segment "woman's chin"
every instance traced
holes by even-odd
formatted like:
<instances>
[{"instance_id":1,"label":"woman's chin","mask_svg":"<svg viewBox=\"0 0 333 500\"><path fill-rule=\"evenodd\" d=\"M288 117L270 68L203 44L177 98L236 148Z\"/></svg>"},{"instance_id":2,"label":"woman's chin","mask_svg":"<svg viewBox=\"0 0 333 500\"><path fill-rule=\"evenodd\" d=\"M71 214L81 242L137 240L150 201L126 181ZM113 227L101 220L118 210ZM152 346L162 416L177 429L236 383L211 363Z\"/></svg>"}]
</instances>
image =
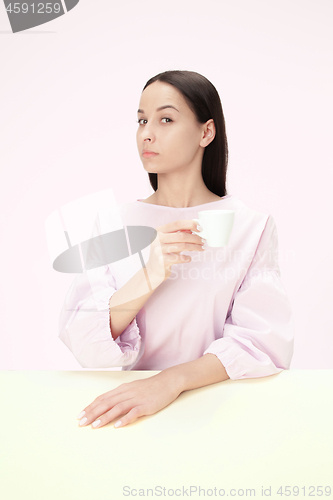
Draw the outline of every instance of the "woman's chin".
<instances>
[{"instance_id":1,"label":"woman's chin","mask_svg":"<svg viewBox=\"0 0 333 500\"><path fill-rule=\"evenodd\" d=\"M147 166L143 165L144 166L144 170L148 173L157 173L155 174L159 173L158 170L159 169L154 169Z\"/></svg>"}]
</instances>

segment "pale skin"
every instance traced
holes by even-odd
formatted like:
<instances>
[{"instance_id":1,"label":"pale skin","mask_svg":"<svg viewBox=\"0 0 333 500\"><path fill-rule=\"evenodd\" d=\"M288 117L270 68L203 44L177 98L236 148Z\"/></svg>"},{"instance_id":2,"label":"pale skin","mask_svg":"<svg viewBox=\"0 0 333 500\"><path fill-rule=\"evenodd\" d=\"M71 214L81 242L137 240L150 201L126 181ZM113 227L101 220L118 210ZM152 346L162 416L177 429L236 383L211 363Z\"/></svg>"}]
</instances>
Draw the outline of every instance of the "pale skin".
<instances>
[{"instance_id":1,"label":"pale skin","mask_svg":"<svg viewBox=\"0 0 333 500\"><path fill-rule=\"evenodd\" d=\"M203 124L198 123L194 114L179 91L171 85L161 82L154 82L145 89L141 95L138 114L139 125L137 135L137 146L145 171L158 174L158 190L144 202L173 207L192 207L221 199L206 188L200 171L205 147L215 138L215 127L213 119ZM79 426L92 424L93 428L99 428L115 420L114 427L124 427L144 415L151 415L163 409L175 400L182 392L224 381L230 378L217 356L209 353L195 360L170 367L150 377L124 384L98 397L79 414ZM180 253L184 251L203 251L203 240L191 231L197 231L197 224L192 220L180 220L158 227L155 245L151 245L150 256L146 266L152 287L150 293L131 302L134 312L140 309L148 298L161 283L170 277L172 264L191 262L191 258ZM113 339L117 338L132 319L129 312L124 313L121 308L121 289L118 294L119 305L115 294L110 300L111 328ZM143 148L158 154L152 157L143 157Z\"/></svg>"}]
</instances>

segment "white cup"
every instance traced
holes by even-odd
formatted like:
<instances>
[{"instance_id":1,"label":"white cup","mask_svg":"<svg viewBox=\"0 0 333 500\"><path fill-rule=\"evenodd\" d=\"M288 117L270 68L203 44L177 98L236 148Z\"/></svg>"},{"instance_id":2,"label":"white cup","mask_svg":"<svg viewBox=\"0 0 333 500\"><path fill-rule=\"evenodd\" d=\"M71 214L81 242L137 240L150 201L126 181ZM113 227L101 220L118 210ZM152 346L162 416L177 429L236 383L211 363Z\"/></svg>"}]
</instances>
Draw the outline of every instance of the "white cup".
<instances>
[{"instance_id":1,"label":"white cup","mask_svg":"<svg viewBox=\"0 0 333 500\"><path fill-rule=\"evenodd\" d=\"M191 232L207 240L206 244L211 247L218 247L227 246L234 222L235 211L231 210L207 210L198 212L199 219L192 219L202 227L202 231L198 232L193 231Z\"/></svg>"}]
</instances>

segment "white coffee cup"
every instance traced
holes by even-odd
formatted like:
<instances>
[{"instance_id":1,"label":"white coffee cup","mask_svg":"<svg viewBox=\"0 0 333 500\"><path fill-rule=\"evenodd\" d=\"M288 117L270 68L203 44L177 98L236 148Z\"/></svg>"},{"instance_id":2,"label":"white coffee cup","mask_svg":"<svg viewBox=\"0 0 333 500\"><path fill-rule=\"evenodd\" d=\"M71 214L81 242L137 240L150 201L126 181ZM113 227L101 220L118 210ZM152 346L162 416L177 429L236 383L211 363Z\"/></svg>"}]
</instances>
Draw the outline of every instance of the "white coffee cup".
<instances>
[{"instance_id":1,"label":"white coffee cup","mask_svg":"<svg viewBox=\"0 0 333 500\"><path fill-rule=\"evenodd\" d=\"M202 227L202 231L198 232L192 231L192 233L198 235L206 240L206 244L211 247L218 247L227 246L234 222L235 211L231 210L207 210L198 212L199 219L192 219Z\"/></svg>"}]
</instances>

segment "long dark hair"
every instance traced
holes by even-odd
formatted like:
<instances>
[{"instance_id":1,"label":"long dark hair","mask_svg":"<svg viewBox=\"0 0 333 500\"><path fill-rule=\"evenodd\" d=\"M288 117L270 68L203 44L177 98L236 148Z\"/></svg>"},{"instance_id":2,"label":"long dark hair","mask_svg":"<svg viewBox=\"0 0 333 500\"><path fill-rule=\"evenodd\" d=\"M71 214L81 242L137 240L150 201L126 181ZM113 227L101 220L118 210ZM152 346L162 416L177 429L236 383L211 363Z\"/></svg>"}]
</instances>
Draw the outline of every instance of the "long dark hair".
<instances>
[{"instance_id":1,"label":"long dark hair","mask_svg":"<svg viewBox=\"0 0 333 500\"><path fill-rule=\"evenodd\" d=\"M228 160L228 146L226 134L224 115L219 95L216 89L210 81L199 73L188 71L173 70L160 73L148 80L143 89L156 81L164 82L172 85L180 91L188 105L195 115L199 123L206 123L209 119L213 119L216 130L216 134L213 140L205 149L203 157L201 170L204 183L209 190L220 197L227 195L226 184L226 176ZM154 173L148 173L151 185L156 192L158 186L158 174Z\"/></svg>"}]
</instances>

